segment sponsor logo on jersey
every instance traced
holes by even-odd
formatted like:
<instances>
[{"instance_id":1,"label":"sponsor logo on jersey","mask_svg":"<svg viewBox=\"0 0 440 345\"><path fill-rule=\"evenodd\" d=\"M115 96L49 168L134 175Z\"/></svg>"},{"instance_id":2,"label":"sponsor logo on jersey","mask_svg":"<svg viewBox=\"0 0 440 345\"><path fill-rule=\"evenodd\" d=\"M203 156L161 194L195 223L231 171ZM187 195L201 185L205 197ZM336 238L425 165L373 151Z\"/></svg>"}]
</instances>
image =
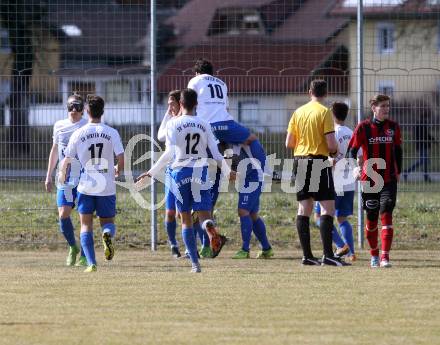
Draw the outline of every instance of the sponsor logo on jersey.
<instances>
[{"instance_id":1,"label":"sponsor logo on jersey","mask_svg":"<svg viewBox=\"0 0 440 345\"><path fill-rule=\"evenodd\" d=\"M393 137L391 136L377 136L379 137L375 137L369 138L369 143L372 144L388 143L392 143L393 141Z\"/></svg>"}]
</instances>

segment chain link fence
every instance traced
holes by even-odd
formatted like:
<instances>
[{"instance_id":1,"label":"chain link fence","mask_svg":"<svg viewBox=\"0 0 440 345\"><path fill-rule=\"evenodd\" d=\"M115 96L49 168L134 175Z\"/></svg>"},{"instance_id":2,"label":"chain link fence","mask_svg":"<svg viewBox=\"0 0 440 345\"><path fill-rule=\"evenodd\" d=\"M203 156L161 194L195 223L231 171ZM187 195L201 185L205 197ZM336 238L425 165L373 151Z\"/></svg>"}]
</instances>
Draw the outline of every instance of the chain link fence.
<instances>
[{"instance_id":1,"label":"chain link fence","mask_svg":"<svg viewBox=\"0 0 440 345\"><path fill-rule=\"evenodd\" d=\"M317 77L327 79L329 86L328 103L338 100L350 104L349 126L356 126L357 98L356 80L360 71L364 74L365 105L374 93L386 93L392 97L391 117L400 122L404 139L404 173L401 177L396 215L397 245L416 249L438 243L437 227L440 222L440 113L440 74L439 63L440 41L440 6L438 2L425 0L364 0L364 65L361 71L357 63L356 1L346 0L321 1L317 0L288 1L268 0L157 0L158 111L154 115L157 126L166 110L168 91L185 87L193 74L191 68L197 58L204 57L212 61L217 75L227 83L229 90L229 109L234 118L258 135L268 154L283 159L292 156L284 147L286 127L293 111L308 100L307 90L310 80ZM73 91L99 94L106 100L104 121L118 129L125 145L136 134L150 134L150 79L149 75L150 23L150 3L146 1L122 0L77 1L73 4L65 0L31 2L32 6L21 0L3 0L0 8L0 245L55 245L62 242L58 231L55 193L45 193L44 182L52 139L52 128L56 121L67 117L66 100ZM139 206L124 187L118 190L117 241L122 244L144 247L150 242L150 213ZM275 183L271 193L264 193L261 211L267 222L272 239L279 244L292 244L294 239L295 196L281 192ZM221 195L217 211L218 222L231 238L238 237L238 218L236 214L236 196L233 192ZM135 146L132 163L150 149L144 140ZM164 244L166 237L159 209L159 241ZM134 174L149 167L147 161L133 167ZM367 106L363 111L365 118L371 115ZM159 185L159 200L162 196L162 186ZM281 172L282 163L274 168Z\"/></svg>"}]
</instances>

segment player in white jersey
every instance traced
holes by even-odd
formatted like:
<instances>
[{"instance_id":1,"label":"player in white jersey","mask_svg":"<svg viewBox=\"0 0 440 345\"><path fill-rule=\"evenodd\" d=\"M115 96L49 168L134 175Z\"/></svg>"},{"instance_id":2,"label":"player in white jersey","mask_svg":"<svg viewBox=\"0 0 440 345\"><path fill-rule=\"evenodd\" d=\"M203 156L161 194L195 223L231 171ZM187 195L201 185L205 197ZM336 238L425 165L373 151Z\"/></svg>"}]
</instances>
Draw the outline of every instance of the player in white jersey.
<instances>
[{"instance_id":1,"label":"player in white jersey","mask_svg":"<svg viewBox=\"0 0 440 345\"><path fill-rule=\"evenodd\" d=\"M165 205L166 209L165 214L165 227L171 249L171 254L176 258L182 257L181 255L176 237L176 230L177 226L176 219L176 214L175 197L168 187L170 183L165 183ZM157 136L159 141L165 142L166 138L166 131L167 123L180 114L180 107L179 103L180 97L180 90L173 90L168 95L168 108L159 128ZM169 179L170 177L171 168L167 166L166 173L166 178Z\"/></svg>"},{"instance_id":2,"label":"player in white jersey","mask_svg":"<svg viewBox=\"0 0 440 345\"><path fill-rule=\"evenodd\" d=\"M356 261L354 246L353 233L351 224L347 221L347 217L353 214L353 207L355 187L355 181L348 184L344 184L344 179L338 178L338 174L335 174L335 188L338 193L335 199L335 212L342 237L340 236L338 231L334 225L333 230L333 241L337 248L335 255L342 256L347 254L352 261ZM350 140L353 134L352 130L344 124L346 118L348 114L348 106L342 102L336 102L331 106L335 124L335 136L338 146L338 154L335 159L335 163L344 158L346 154ZM344 176L348 176L348 174L352 174L349 164L345 164ZM316 203L315 208L316 214L320 215L320 204ZM361 157L361 152L359 152L357 157Z\"/></svg>"},{"instance_id":3,"label":"player in white jersey","mask_svg":"<svg viewBox=\"0 0 440 345\"><path fill-rule=\"evenodd\" d=\"M137 183L137 187L143 187L145 177L155 177L167 164L171 163L171 189L175 195L177 208L181 216L182 224L182 237L189 253L192 264L192 272L196 273L201 271L199 263L191 213L191 210L197 211L200 220L204 229L210 234L213 224L211 217L212 203L209 184L207 176L208 172L208 149L218 165L223 168L225 176L230 176L230 169L223 157L218 150L216 140L209 124L194 114L194 110L197 103L197 95L195 91L190 89L185 89L181 91L180 102L182 115L167 124L166 149L164 153L149 171L140 176Z\"/></svg>"},{"instance_id":4,"label":"player in white jersey","mask_svg":"<svg viewBox=\"0 0 440 345\"><path fill-rule=\"evenodd\" d=\"M71 266L76 265L86 265L86 261L82 250L81 255L77 263L77 256L80 251L79 247L76 242L74 228L70 217L73 207L74 209L77 191L77 187L80 175L81 166L78 160L74 158L69 167L69 172L65 184L57 184L57 204L58 210L60 231L65 238L69 246L69 252L66 261L66 265ZM64 158L64 151L73 132L86 124L87 120L82 118L84 106L84 102L82 98L79 94L75 93L68 98L67 102L68 118L56 122L53 128L53 144L49 155L47 172L45 186L47 192L51 192L53 187L52 176L58 161L61 162Z\"/></svg>"},{"instance_id":5,"label":"player in white jersey","mask_svg":"<svg viewBox=\"0 0 440 345\"><path fill-rule=\"evenodd\" d=\"M220 79L213 76L214 72L212 64L208 61L204 59L200 59L195 62L194 71L196 75L189 82L187 87L196 91L198 95L197 116L210 123L216 137L220 142L228 144L245 144L249 145L252 156L260 162L261 166L261 171L264 171L264 167L266 159L266 154L256 135L251 133L247 128L234 121L228 110L229 103L228 98L228 89L226 84ZM213 188L213 203L215 204L218 194L218 178Z\"/></svg>"},{"instance_id":6,"label":"player in white jersey","mask_svg":"<svg viewBox=\"0 0 440 345\"><path fill-rule=\"evenodd\" d=\"M112 239L115 235L116 229L114 222L116 211L116 190L115 177L123 170L124 162L124 151L118 131L111 127L102 123L101 118L104 112L104 102L101 97L94 95L87 95L89 122L73 134L65 151L65 158L62 164L60 174L60 181L64 180L68 163L77 156L83 168L78 187L78 211L80 215L81 229L81 244L87 259L88 266L85 272L96 272L96 263L93 239L93 215L95 211L100 220L105 258L110 261L114 255L114 250ZM114 158L115 154L117 159L117 166L114 165Z\"/></svg>"}]
</instances>

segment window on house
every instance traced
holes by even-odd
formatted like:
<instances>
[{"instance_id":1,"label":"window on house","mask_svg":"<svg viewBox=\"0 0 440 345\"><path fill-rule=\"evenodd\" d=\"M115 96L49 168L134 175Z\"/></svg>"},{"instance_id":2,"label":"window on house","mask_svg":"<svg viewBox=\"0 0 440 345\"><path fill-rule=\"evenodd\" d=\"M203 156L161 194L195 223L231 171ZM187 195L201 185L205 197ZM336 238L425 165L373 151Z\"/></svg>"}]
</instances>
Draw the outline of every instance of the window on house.
<instances>
[{"instance_id":1,"label":"window on house","mask_svg":"<svg viewBox=\"0 0 440 345\"><path fill-rule=\"evenodd\" d=\"M0 28L0 52L6 53L10 53L11 52L9 39L9 35L8 30L4 29L5 28Z\"/></svg>"},{"instance_id":2,"label":"window on house","mask_svg":"<svg viewBox=\"0 0 440 345\"><path fill-rule=\"evenodd\" d=\"M378 49L381 54L385 54L394 52L395 46L395 40L394 33L395 29L393 24L379 24L377 27L377 37Z\"/></svg>"},{"instance_id":3,"label":"window on house","mask_svg":"<svg viewBox=\"0 0 440 345\"><path fill-rule=\"evenodd\" d=\"M440 22L438 22L437 27L437 49L439 53L440 51Z\"/></svg>"},{"instance_id":4,"label":"window on house","mask_svg":"<svg viewBox=\"0 0 440 345\"><path fill-rule=\"evenodd\" d=\"M208 36L223 34L235 35L242 34L258 34L264 32L264 28L260 13L255 9L229 8L218 9L215 15L208 30Z\"/></svg>"},{"instance_id":5,"label":"window on house","mask_svg":"<svg viewBox=\"0 0 440 345\"><path fill-rule=\"evenodd\" d=\"M135 97L131 97L131 82L128 80L113 80L104 82L104 93L106 102L112 103L125 102L129 102Z\"/></svg>"},{"instance_id":6,"label":"window on house","mask_svg":"<svg viewBox=\"0 0 440 345\"><path fill-rule=\"evenodd\" d=\"M258 105L258 101L246 101L242 102L239 102L238 107L238 112L239 122L245 125L253 126L261 124L260 123L260 119L258 109L259 109Z\"/></svg>"},{"instance_id":7,"label":"window on house","mask_svg":"<svg viewBox=\"0 0 440 345\"><path fill-rule=\"evenodd\" d=\"M378 91L380 94L384 94L389 96L392 97L394 93L395 87L394 82L392 81L380 81L378 85Z\"/></svg>"},{"instance_id":8,"label":"window on house","mask_svg":"<svg viewBox=\"0 0 440 345\"><path fill-rule=\"evenodd\" d=\"M68 95L70 95L74 92L78 92L84 99L85 101L87 94L95 94L96 92L96 87L95 82L91 81L83 82L85 81L70 81L67 83L67 87Z\"/></svg>"}]
</instances>

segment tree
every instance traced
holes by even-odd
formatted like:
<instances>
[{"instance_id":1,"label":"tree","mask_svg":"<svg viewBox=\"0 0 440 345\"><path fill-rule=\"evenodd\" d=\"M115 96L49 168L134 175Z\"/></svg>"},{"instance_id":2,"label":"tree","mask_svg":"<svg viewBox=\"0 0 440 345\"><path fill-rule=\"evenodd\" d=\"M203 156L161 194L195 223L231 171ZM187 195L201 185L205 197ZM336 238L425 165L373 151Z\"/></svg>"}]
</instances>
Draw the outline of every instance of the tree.
<instances>
[{"instance_id":1,"label":"tree","mask_svg":"<svg viewBox=\"0 0 440 345\"><path fill-rule=\"evenodd\" d=\"M11 116L10 139L13 151L29 152L30 144L28 138L28 121L30 90L30 84L34 59L33 34L34 27L43 27L45 10L40 1L18 0L2 0L0 6L0 17L4 26L8 31L11 50L13 55L13 59L9 103Z\"/></svg>"}]
</instances>

